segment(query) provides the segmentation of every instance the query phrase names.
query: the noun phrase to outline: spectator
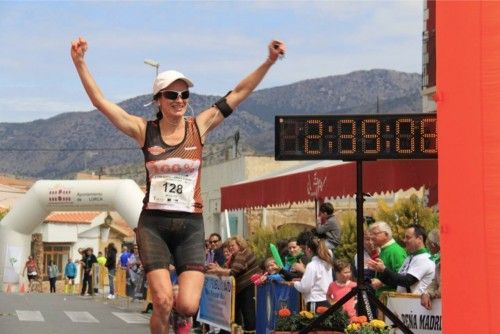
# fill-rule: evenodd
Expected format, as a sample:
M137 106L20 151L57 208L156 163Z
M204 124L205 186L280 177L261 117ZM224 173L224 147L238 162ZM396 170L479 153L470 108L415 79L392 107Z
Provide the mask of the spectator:
M291 267L291 271L295 271L301 278L305 270L307 264L312 259L305 254L306 245L311 238L317 238L314 232L310 230L305 230L300 233L297 237L297 244L301 249L304 255L299 262L295 262ZM289 280L289 278L284 271L282 274L285 274L285 279Z
M28 285L28 292L31 292L33 288L33 283L37 280L38 274L38 267L36 262L33 257L34 256L29 256L27 260L23 269L23 274L22 274L24 277L24 273L27 272L27 276L29 284Z
M277 249L279 254L282 261L283 263L288 253L288 239L282 239L277 241L276 246Z
M368 263L370 259L377 260L380 256L380 252L379 248L374 245L372 238L369 231L365 231L364 236L364 252L363 263L364 269L363 271L364 275L364 279L366 283L370 283L375 277L376 273L374 270L370 269ZM364 302L363 306L366 310L366 312L369 316L377 313L377 307L375 303L367 298L364 298ZM354 273L354 277L359 281L357 275L357 271L358 267L357 262L358 261L357 254L355 254L353 263ZM370 289L374 294L375 292L374 288L369 284L366 289ZM370 310L367 309L369 306Z
M229 245L229 241L227 239L222 245L221 247L223 251L224 259L224 268L230 268L231 265L232 255Z
M380 256L380 252L379 248L374 245L372 238L369 231L365 231L364 236L364 257L363 255L364 263L364 277L366 281L371 281L371 279L375 277L375 271L369 268L368 264L368 260L372 259L373 260L377 260ZM354 268L357 270L358 267L357 262L357 254L355 254L354 259ZM354 271L355 275L356 278L357 271Z
M140 266L140 260L138 252L138 246L134 245L129 254L127 262L127 270L128 274L127 285L127 295L135 301L136 287L140 284L142 284Z
M421 305L428 309L428 310L432 309L432 299L441 298L440 266L440 248L439 229L434 229L429 233L427 241L427 245L432 255L431 258L436 264L436 268L435 275L429 286L427 288L421 295Z
M205 264L217 262L219 266L223 266L225 261L223 251L221 247L222 243L221 236L217 233L211 233L208 239L208 247Z
M120 266L122 269L126 269L127 268L128 260L130 253L127 246L122 246L122 253L121 253L119 258L120 262Z
M261 274L256 274L252 275L251 280L255 285L259 285L266 282L270 282L274 281L277 282L285 280L281 274L280 276L280 268L276 263L275 259L272 257L268 257L264 262L264 272Z
M64 270L64 274L66 279L65 286L65 292L66 294L70 292L71 291L72 295L75 291L75 279L77 272L77 268L75 263L69 258L68 257L67 263Z
M316 237L312 237L306 243L305 254L312 259L307 265L304 273L300 281L295 281L290 283L302 294L308 310L315 312L318 306L329 306L326 295L329 286L332 281L332 257L331 253L325 245L325 241Z
M59 274L59 270L57 265L50 260L49 259L48 264L47 272L49 279L50 289L50 293L55 293L56 291L56 285L57 277Z
M300 279L303 274L303 270L296 270L297 266L294 265L299 264L303 264L308 262L308 261L302 249L297 242L297 238L290 238L287 245L288 249L288 253L285 257L284 266L280 272L280 274L284 276L287 281L295 279Z
M342 298L354 288L357 284L351 280L352 275L351 266L348 262L341 260L334 261L335 280L329 285L327 293L327 297L330 304L333 304L338 301ZM343 308L347 313L350 318L356 316L355 303L356 305L356 300L354 297L342 305Z
M236 289L235 318L236 322L243 327L244 331L255 331L256 326L255 311L255 290L251 280L251 275L261 272L254 254L249 247L245 240L238 236L228 238L228 245L232 255L229 268L227 269L221 267L215 263L209 264L207 272L214 274L228 276L234 276L236 281Z
M92 268L94 263L97 263L97 259L93 253L93 249L89 247L84 252L84 256L82 259L81 263L84 271L82 283L81 296L93 294L92 279ZM88 284L88 290L86 289Z
M114 243L111 242L106 249L106 266L108 271L109 289L109 293L107 297L109 299L114 299L115 297L114 282L116 274L116 264L117 260L116 258L117 250L114 244Z
M385 222L379 221L369 225L369 234L373 242L374 246L380 248L380 259L384 264L387 269L395 273L397 273L401 267L407 255L405 250L393 239L391 227ZM371 285L375 290L377 297L380 297L381 293L385 291L396 291L396 286L385 286L379 278L380 274L376 273L374 278L371 281Z
M326 246L333 252L335 248L340 244L341 236L341 231L340 226L337 221L334 215L334 208L332 204L328 202L320 204L318 218L316 226L316 232L318 236L326 241Z
M406 228L404 240L407 252L410 254L405 260L398 273L395 273L385 267L384 262L380 259L376 261L372 260L369 261L369 267L382 274L380 277L381 281L388 285L397 286L397 291L418 294L422 294L427 288L434 277L435 271L435 264L431 259L425 245L427 235L425 229L421 226L417 224L413 224Z
M98 253L97 259L97 263L100 265L105 266L107 261L106 257L104 257L102 252L100 250Z

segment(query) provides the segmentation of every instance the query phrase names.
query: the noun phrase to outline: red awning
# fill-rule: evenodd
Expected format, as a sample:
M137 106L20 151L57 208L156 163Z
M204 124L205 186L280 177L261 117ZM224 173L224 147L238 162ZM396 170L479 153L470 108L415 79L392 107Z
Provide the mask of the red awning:
M263 207L291 203L298 203L321 198L353 195L356 191L356 162L342 163L331 161L324 168L324 164L311 164L309 168L298 168L297 172L287 172L283 174L261 179L235 184L221 188L221 210L232 210L246 208ZM380 160L376 161L363 162L363 192L370 193L377 193L389 191L397 191L401 189L419 188L424 185L429 191L429 205L437 204L437 160Z

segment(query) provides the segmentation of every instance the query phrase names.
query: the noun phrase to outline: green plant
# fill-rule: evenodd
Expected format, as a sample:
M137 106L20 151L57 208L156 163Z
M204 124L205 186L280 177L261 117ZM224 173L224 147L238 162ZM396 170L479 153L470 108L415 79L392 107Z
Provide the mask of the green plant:
M414 223L418 223L426 229L427 233L438 226L438 213L428 207L424 206L424 203L416 195L412 195L408 198L400 199L392 206L382 201L378 201L378 207L375 216L376 220L384 221L389 224L392 230L394 239L399 243L403 244L404 235L406 227Z
M331 313L318 325L316 329L321 330L337 330L341 331L349 322L349 318L346 312L342 309L336 311ZM316 315L318 316L322 314L329 309L326 307L321 306L316 309Z
M287 240L292 237L296 237L301 231L300 229L294 226L283 225L279 228L269 227L261 227L256 229L253 235L249 238L249 242L251 249L254 253L258 261L262 261L271 256L269 244L272 243L277 244L278 241L283 240Z
M349 259L353 258L356 252L356 215L355 211L346 211L342 212L339 218L342 223L341 226L341 238L340 245L335 248L335 257L338 259L344 258L345 259Z
M290 310L286 308L284 308L278 311L278 318L275 325L275 331L297 331L305 327L307 324L306 318L298 313L293 315Z

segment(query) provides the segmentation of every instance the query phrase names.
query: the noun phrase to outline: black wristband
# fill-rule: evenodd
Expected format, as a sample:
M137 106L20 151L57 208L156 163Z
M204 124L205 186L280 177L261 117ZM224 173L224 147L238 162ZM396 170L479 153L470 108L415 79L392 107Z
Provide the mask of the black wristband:
M227 118L233 111L233 110L227 103L226 98L231 92L230 90L227 94L216 102L215 102L213 106L217 107L217 108L222 114L224 118Z

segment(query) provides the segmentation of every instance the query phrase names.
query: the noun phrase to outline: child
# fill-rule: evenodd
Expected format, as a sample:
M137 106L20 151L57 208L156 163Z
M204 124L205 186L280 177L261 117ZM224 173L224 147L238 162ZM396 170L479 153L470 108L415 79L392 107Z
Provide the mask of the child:
M262 274L256 274L252 275L251 279L252 281L255 285L259 285L264 283L267 281L283 281L284 279L279 273L281 268L276 264L276 262L273 257L270 257L265 260L264 264L265 272Z
M336 260L334 263L335 281L330 284L328 288L327 295L328 300L332 305L350 292L352 288L356 286L356 283L351 281L351 267L349 263L345 261L341 260ZM343 305L343 308L347 313L350 318L356 316L355 306L356 302L355 298L353 297Z

